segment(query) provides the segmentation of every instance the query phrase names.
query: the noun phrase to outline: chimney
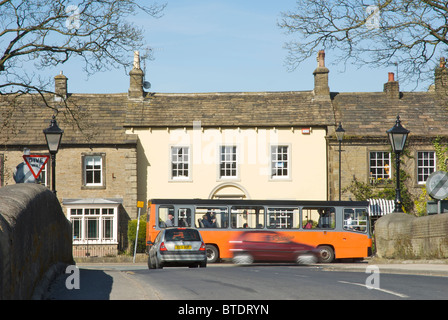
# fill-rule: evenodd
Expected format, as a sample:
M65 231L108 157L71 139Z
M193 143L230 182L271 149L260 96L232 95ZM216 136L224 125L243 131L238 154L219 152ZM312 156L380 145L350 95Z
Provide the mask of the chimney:
M330 99L330 92L328 82L328 77L329 69L325 67L325 54L324 50L319 50L317 58L318 65L313 73L314 77L314 92L315 98L322 99Z
M445 58L441 57L440 60L439 66L435 70L435 90L436 94L441 95L447 95L448 91L447 92L448 82L448 71L446 67L446 63Z
M55 94L56 92L55 98L54 96L55 101L60 101L67 98L67 82L68 78L64 75L62 71L61 70L60 74L54 77L55 81Z
M393 99L399 99L400 97L399 82L394 80L394 74L393 72L389 72L388 75L388 82L385 83L383 91L385 92L388 98Z
M131 98L136 99L143 98L144 91L143 90L143 78L144 74L140 67L140 60L139 53L140 52L136 51L134 52L134 56L133 69L129 72L130 78L130 85L128 93L128 97Z

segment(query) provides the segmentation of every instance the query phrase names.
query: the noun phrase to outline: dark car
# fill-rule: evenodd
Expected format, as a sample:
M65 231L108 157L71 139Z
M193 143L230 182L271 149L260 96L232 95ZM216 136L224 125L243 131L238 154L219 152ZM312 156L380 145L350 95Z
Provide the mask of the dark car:
M243 233L235 239L230 242L233 255L233 262L236 264L250 264L254 262L295 262L299 264L313 264L318 262L319 250L314 247L305 244L294 242L286 236L274 231L249 231Z
M151 246L149 250L148 265L149 269L162 268L166 266L175 266L206 267L207 263L206 247L198 230L191 228L186 228L174 227L161 230L154 242L148 242Z

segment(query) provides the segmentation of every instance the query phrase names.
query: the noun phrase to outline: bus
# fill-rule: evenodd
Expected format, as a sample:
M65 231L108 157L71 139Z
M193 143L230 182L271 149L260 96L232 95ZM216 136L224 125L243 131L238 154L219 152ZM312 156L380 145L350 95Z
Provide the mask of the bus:
M371 255L372 242L370 230L367 201L322 201L274 200L178 199L152 199L148 204L146 239L148 247L150 241L154 241L160 230L169 226L188 227L193 227L199 230L206 245L208 263L213 263L223 259L231 259L232 255L230 242L244 232L255 230L269 230L279 232L293 241L307 244L320 249L320 262L329 263L336 259L350 258L357 259L365 258Z

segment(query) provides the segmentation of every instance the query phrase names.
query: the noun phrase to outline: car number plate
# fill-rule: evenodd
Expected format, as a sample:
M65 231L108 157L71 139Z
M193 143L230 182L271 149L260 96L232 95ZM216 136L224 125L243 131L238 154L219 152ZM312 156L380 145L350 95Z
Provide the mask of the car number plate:
M177 245L176 244L175 249L191 249L191 245Z

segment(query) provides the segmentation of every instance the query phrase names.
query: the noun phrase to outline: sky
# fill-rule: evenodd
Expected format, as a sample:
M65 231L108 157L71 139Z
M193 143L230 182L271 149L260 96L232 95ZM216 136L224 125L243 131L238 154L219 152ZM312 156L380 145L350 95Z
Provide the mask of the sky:
M313 89L314 83L313 72L317 65L316 58L310 58L294 71L289 71L286 65L287 50L283 47L287 41L294 39L294 34L288 34L278 26L282 12L294 10L295 0L268 1L263 0L166 0L167 6L161 19L138 15L133 22L145 29L145 41L153 50L154 59L145 63L145 80L151 83L150 92L175 93L218 92L304 91ZM329 80L330 90L335 92L382 91L389 73L395 70L363 67L363 68L331 64L331 52L326 51L326 66L330 69ZM74 93L112 93L127 92L129 85L129 78L122 69L98 73L88 78L75 63L58 66L57 75L61 70L69 78L68 91ZM133 60L133 53L129 52L129 60Z

